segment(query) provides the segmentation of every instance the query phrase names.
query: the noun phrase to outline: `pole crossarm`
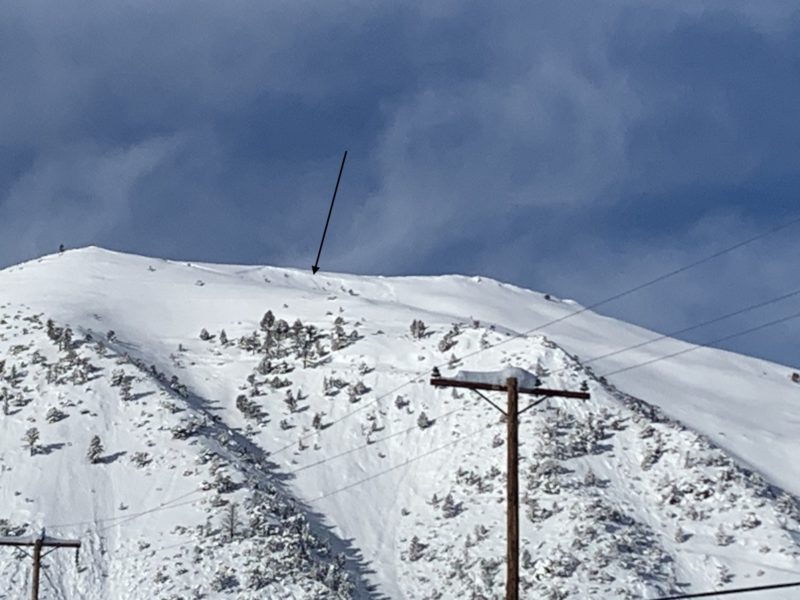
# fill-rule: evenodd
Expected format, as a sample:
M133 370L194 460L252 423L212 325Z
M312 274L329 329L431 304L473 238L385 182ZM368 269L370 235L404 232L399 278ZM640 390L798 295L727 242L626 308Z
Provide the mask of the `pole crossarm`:
M25 537L0 537L0 546L33 546L35 542L35 538Z
M31 600L38 600L39 596L39 577L41 570L41 559L48 554L60 548L76 548L76 562L77 560L77 552L81 546L81 541L73 539L61 539L46 536L43 529L38 535L10 537L5 536L0 538L0 546L25 547L33 547L33 567L31 579ZM42 548L52 548L49 552L42 553Z
M493 384L481 382L474 382L443 378L432 378L429 383L435 387L453 387L470 389L475 390L481 390L507 392L508 389L506 385ZM559 397L588 400L590 397L589 393L584 392L543 388L518 388L517 393L537 396L550 397Z
M36 545L37 540L41 540L41 546L57 548L65 547L70 548L80 548L81 542L77 540L49 538L49 537L40 538L37 536L28 536L24 537L0 537L0 546L32 546Z

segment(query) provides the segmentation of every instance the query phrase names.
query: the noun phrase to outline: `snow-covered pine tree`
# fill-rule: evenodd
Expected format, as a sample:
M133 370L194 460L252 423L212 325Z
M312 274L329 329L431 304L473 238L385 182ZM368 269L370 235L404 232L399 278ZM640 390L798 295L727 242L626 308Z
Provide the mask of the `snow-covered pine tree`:
M410 333L413 339L420 339L421 335L420 334L420 325L421 321L414 319L410 326Z
M420 429L427 429L433 424L433 420L429 419L424 411L420 413L420 414L417 420L417 424Z
M443 502L441 507L444 518L453 518L462 512L463 510L461 503L456 503L451 493L448 493Z
M288 322L283 319L279 319L275 322L274 329L275 336L278 341L286 338L289 335L290 329Z
M322 421L324 414L325 413L320 412L316 412L314 416L312 421L312 425L314 429L318 430L322 429Z
M152 462L152 459L147 452L139 451L133 454L131 458L131 462L138 468L142 468L146 466Z
M292 413L296 412L298 408L298 401L290 388L286 393L284 401L287 406Z
M427 547L427 545L420 542L419 538L415 535L411 539L408 551L408 560L414 562L420 560L423 556L424 551Z
M67 418L67 414L62 411L56 407L52 407L47 411L45 419L49 423L54 423Z
M38 441L40 436L39 431L36 427L32 427L27 430L23 438L30 452L31 457L38 452Z
M234 502L230 502L225 509L222 520L222 526L226 533L229 542L231 542L235 539L239 525L239 521L237 511L237 504Z
M98 463L101 456L104 450L100 437L98 435L94 435L91 440L89 447L87 451L87 458L90 463L94 464Z
M268 310L261 319L260 324L260 328L264 331L270 331L275 323L275 317L271 310Z

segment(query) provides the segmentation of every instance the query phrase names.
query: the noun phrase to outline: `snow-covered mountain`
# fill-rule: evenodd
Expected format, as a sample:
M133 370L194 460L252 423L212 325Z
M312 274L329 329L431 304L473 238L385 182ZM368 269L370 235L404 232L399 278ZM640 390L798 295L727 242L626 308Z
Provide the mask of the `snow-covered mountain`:
M648 361L692 347L670 338L643 346L655 333L586 311L527 336L514 336L581 309L574 303L478 277L364 277L273 268L182 263L87 248L41 258L0 272L0 534L79 538L83 544L77 566L72 551L58 550L44 558L43 599L311 598L502 598L505 576L504 427L495 408L469 394L431 388L427 378L436 364L445 372L522 367L536 372L548 387L576 389L587 383L591 401L551 400L522 415L520 435L524 596L534 598L653 598L663 593L786 581L800 572L800 388L786 367L706 347L647 365ZM31 559L10 547L0 547L0 598L27 598ZM794 598L789 589L763 598ZM590 360L636 344L638 349Z

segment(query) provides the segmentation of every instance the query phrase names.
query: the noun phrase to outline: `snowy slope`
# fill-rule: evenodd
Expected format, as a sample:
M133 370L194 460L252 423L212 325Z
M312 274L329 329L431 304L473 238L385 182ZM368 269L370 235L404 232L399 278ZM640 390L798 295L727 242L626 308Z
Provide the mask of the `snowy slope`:
M79 570L65 550L49 555L47 589L57 598L169 598L500 597L504 578L503 427L494 408L470 396L429 388L430 368L482 370L513 366L538 370L546 385L576 389L586 380L593 397L587 402L553 400L523 415L522 433L524 587L555 597L654 597L660 592L783 581L798 571L798 470L800 391L786 367L706 348L601 380L602 375L687 348L681 341L665 340L594 362L589 359L657 337L653 333L588 311L518 340L509 336L574 312L579 306L487 279L452 276L389 278L307 273L289 269L178 263L89 248L46 257L0 272L0 350L9 412L0 416L0 514L11 533L30 533L45 525L49 534L80 538L85 543ZM0 548L0 597L23 598L30 562ZM260 324L267 309L279 320L315 326L303 359L295 334ZM105 445L96 465L85 458L93 434ZM32 426L41 432L33 456L23 439ZM425 335L413 337L408 327L415 318L427 324ZM54 406L68 416L57 421L46 417ZM266 364L265 338L274 340ZM422 412L433 424L419 427ZM72 340L59 334L68 325Z

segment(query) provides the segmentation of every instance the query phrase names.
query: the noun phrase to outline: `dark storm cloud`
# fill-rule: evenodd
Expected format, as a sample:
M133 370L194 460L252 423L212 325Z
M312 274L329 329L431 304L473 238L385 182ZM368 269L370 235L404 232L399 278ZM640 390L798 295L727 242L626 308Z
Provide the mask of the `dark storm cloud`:
M4 4L0 32L0 262L8 264L58 247L94 243L125 250L195 259L309 265L313 257L342 150L351 151L322 268L379 273L478 271L590 302L779 220L795 210L800 167L800 20L787 3L693 2L427 3L185 2L21 2ZM605 309L616 315L666 330L732 305L734 299L768 294L790 284L798 250L791 236L778 236L768 252L750 247L711 270ZM800 362L788 338L764 334L748 349L774 359Z

